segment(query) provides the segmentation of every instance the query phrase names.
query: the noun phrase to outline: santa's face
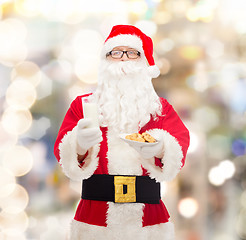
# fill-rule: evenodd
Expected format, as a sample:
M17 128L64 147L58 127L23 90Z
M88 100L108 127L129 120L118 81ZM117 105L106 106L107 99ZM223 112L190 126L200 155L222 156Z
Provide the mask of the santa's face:
M141 55L139 51L133 48L132 48L125 46L120 46L113 48L110 52L106 54L107 59L110 61L116 61L114 62L121 61L138 61L140 59Z
M94 97L99 106L100 116L99 118L101 126L106 126L113 129L118 132L136 132L150 120L151 114L153 115L157 112L160 113L160 106L159 99L154 90L152 85L151 78L148 74L147 69L148 67L145 58L138 54L139 52L135 49L124 47L119 47L114 51L120 51L112 54L121 54L119 59L111 54L101 61L100 72L98 82L98 87L94 95ZM130 53L133 58L128 58ZM133 54L137 54L135 58ZM130 51L137 51L135 52L129 52Z

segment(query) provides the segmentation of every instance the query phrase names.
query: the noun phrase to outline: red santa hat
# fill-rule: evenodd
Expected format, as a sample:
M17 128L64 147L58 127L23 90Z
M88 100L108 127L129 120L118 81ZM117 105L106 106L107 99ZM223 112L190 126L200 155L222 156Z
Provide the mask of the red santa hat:
M114 47L121 46L127 46L133 48L137 50L141 53L141 56L145 56L149 66L148 69L149 73L152 78L155 78L159 76L160 72L159 68L155 64L153 56L153 44L152 39L145 34L139 29L134 26L130 25L117 25L112 28L112 29L109 35L105 41L102 53L104 57L108 52L110 52Z

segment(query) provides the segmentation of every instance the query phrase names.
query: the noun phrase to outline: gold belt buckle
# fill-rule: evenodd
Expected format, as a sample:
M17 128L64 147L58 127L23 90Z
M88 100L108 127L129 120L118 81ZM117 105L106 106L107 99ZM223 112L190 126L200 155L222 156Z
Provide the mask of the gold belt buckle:
M135 188L136 176L114 176L115 195L115 202L118 203L123 203L136 202L136 192ZM127 193L124 193L125 192Z

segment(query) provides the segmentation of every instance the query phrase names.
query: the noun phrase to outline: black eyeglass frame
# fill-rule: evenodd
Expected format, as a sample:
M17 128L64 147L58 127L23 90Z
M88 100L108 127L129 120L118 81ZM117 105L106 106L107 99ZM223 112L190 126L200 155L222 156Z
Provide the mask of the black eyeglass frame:
M136 59L141 56L141 53L139 51L135 51L133 52L137 52L136 58L130 58L128 54L128 52L132 52L133 50L126 51L120 50L113 50L109 52L106 54L106 57L110 56L115 59L121 59L125 53L126 55L129 59ZM113 57L112 52L114 52L115 51L122 52L122 55L118 58Z

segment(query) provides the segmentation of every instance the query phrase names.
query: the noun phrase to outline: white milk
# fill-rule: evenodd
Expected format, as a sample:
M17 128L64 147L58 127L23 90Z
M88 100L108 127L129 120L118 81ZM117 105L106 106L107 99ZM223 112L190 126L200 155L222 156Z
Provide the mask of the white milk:
M87 127L99 127L98 116L98 109L97 104L93 103L83 102L83 110L84 118L90 118L91 122L91 124Z

